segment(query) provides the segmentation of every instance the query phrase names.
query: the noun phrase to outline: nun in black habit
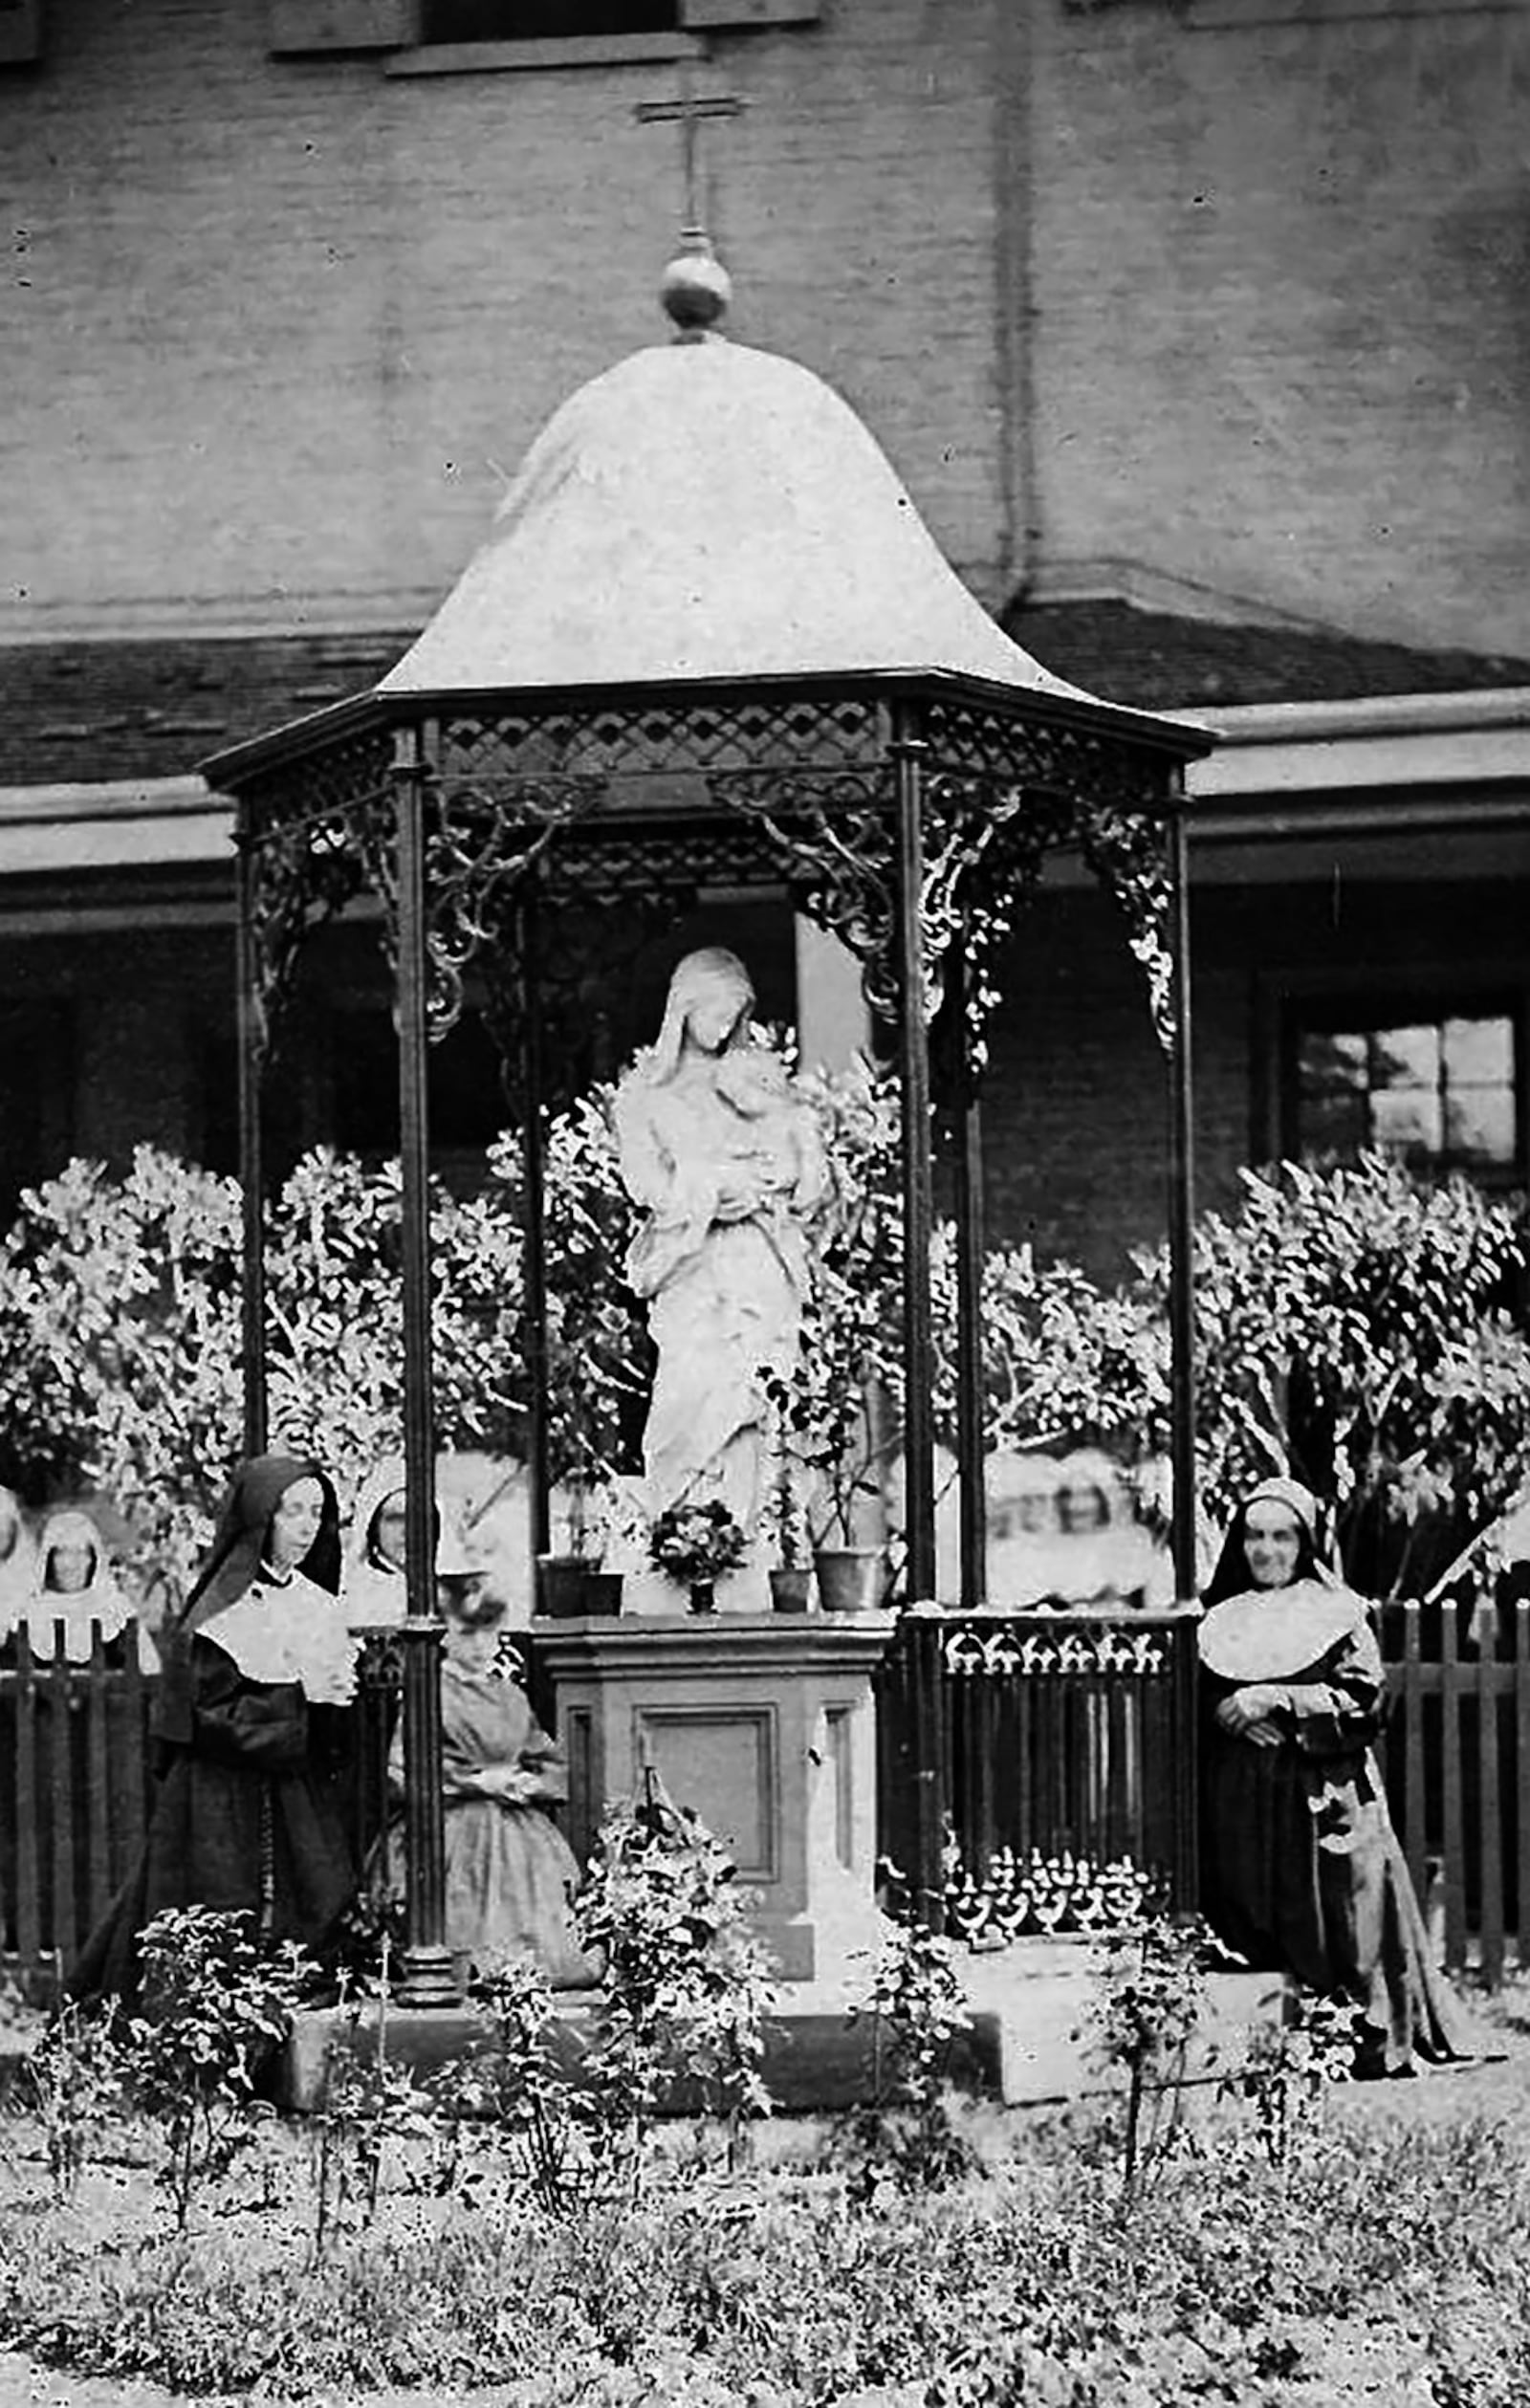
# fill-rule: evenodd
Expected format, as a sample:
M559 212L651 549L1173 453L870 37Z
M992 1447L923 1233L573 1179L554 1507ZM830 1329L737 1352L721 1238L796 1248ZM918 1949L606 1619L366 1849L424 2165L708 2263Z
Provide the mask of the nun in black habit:
M324 1946L355 1893L356 1874L340 1807L357 1653L338 1599L340 1556L338 1500L328 1477L312 1460L263 1456L242 1465L226 1503L207 1565L179 1617L163 1632L164 1664L157 1726L163 1770L141 1861L90 1938L67 1983L72 1996L134 1998L139 1984L138 1936L166 1907L195 1905L251 1914L263 1937Z

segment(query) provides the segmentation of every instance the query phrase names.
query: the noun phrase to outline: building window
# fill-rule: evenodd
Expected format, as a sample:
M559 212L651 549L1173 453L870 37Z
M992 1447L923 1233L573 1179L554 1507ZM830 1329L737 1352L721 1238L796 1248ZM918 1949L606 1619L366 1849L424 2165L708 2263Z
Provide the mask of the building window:
M703 36L717 30L751 31L813 24L820 15L822 0L268 0L268 44L276 56L371 52L386 53L385 73L396 75L598 64L704 55Z
M424 0L420 38L428 45L602 37L677 30L679 22L679 0Z
M1358 1006L1352 998L1325 1007L1304 1006L1287 1035L1287 1133L1301 1159L1319 1165L1352 1158L1364 1149L1378 1148L1421 1170L1462 1171L1490 1179L1513 1177L1521 1164L1522 1117L1518 1016L1508 1003L1444 1010Z

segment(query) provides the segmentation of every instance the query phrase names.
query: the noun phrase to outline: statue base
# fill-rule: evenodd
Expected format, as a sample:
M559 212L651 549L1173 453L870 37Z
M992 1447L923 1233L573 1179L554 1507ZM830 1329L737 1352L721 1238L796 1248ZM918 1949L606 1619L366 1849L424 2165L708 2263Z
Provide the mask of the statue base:
M768 1614L534 1621L536 1656L556 1686L557 1733L567 1755L570 1789L568 1837L582 1862L593 1846L607 1804L639 1795L650 1765L675 1804L691 1808L734 1855L740 1882L756 1896L754 1921L783 1981L835 1983L866 1969L850 1963L877 1945L881 1931L873 1894L876 1843L876 1739L871 1679L896 1627L891 1614L798 1619Z

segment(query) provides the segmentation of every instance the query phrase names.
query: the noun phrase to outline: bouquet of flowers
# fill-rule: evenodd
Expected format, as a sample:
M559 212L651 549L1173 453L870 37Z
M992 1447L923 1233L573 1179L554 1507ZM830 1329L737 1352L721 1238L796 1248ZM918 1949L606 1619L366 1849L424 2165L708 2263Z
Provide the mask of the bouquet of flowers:
M701 1500L680 1501L665 1509L652 1522L648 1543L649 1556L655 1566L689 1588L706 1588L742 1563L747 1542L744 1530L726 1505L716 1498Z

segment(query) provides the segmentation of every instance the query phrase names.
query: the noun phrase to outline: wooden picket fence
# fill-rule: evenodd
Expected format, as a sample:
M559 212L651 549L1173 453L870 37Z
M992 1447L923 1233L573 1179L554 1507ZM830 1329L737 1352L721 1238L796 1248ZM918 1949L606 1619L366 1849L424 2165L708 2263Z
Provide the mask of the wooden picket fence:
M1380 1619L1391 1704L1381 1756L1390 1806L1418 1896L1442 1928L1444 1962L1454 1971L1474 1962L1485 1983L1496 1988L1509 1963L1530 1967L1530 1598L1515 1598L1500 1587L1497 1594L1466 1588L1436 1606L1389 1606Z
M1177 1900L1193 1896L1193 1666L1191 1623L1123 1614L1117 1645L1100 1618L910 1618L897 1636L879 1683L881 1852L923 1890L938 1889L948 1829L969 1866L980 1869L1001 1850L1134 1859L1163 1871ZM1497 1985L1510 1965L1530 1968L1530 1599L1460 1597L1441 1608L1389 1607L1381 1619L1391 1709L1381 1757L1391 1810L1420 1898L1437 1919L1444 1962ZM0 1968L38 1994L48 1991L134 1865L153 1797L151 1717L157 1682L133 1660L108 1664L98 1639L89 1665L38 1664L18 1633L0 1663ZM381 1810L381 1760L392 1703L382 1665L361 1697L367 1742L359 1751L358 1822L370 1829Z
M72 1667L59 1652L54 1662L36 1663L24 1629L7 1643L8 1667L0 1671L0 1943L5 1966L28 1991L48 1987L79 1946L133 1866L146 1824L152 1787L150 1713L158 1679L142 1671L132 1648L124 1661L108 1666L98 1625L90 1663Z
M0 1969L29 1996L46 1999L135 1865L153 1805L155 1750L153 1724L159 1677L142 1670L134 1653L108 1663L97 1628L90 1663L36 1662L24 1631L11 1637L0 1664ZM385 1763L399 1689L399 1663L385 1645L368 1644L359 1665L358 1740L347 1806L359 1861L382 1827L386 1811Z

